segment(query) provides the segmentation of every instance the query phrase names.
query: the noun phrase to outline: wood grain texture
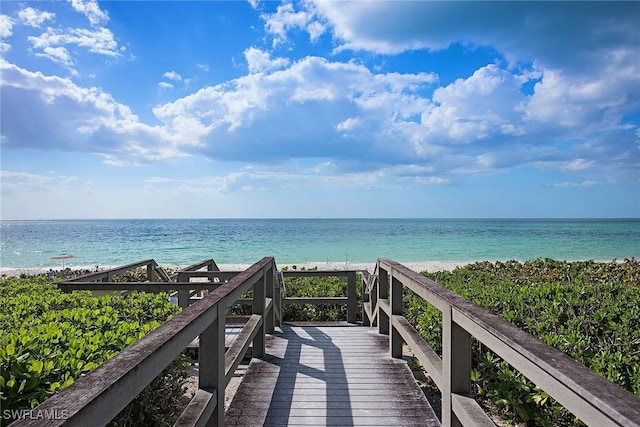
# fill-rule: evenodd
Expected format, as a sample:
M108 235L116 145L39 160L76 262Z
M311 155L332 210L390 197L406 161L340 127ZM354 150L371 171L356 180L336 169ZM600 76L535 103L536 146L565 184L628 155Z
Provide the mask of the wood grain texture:
M298 425L315 426L440 426L439 421L418 387L405 361L391 358L388 351L388 337L377 333L375 328L361 327L321 326L284 324L282 333L267 336L265 359L252 359L243 380L226 414L226 426L294 426Z

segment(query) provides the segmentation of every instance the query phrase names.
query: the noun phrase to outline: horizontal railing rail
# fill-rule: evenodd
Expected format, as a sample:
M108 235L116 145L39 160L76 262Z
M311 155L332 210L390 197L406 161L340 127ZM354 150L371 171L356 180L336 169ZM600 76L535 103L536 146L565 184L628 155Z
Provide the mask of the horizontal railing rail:
M284 295L281 303L285 305L298 304L332 305L337 304L347 304L347 323L357 323L357 275L359 271L355 270L288 270L280 272L285 280L286 278L323 277L338 277L347 279L347 295L339 297L295 297Z
M109 282L113 281L113 277L119 274L137 270L142 267L146 267L146 280L151 282L155 281L155 270L158 266L155 260L151 259L141 261L97 272L94 272L65 280L65 282L90 282L101 281L103 280Z
M494 424L471 396L471 336L475 338L510 364L585 423L594 426L640 426L640 398L614 384L562 353L504 320L423 276L392 260L379 258L377 265L377 275L363 275L363 293L367 293L364 311L370 324L377 323L379 333L388 334L391 357L402 357L402 342L407 343L442 392L442 422L444 426L469 425L482 426ZM407 287L442 312L442 358L435 353L403 315L403 287Z
M225 387L251 344L253 357L263 357L265 352L265 334L273 332L275 320L274 299L279 297L274 258L266 257L220 285L197 304L191 305L133 344L61 392L53 396L34 409L37 413L64 414L57 419L24 419L14 422L11 426L82 426L107 424L197 337L199 337L199 389L177 422L177 426L212 425L224 425L224 405ZM240 296L249 290L253 291L252 314L233 343L225 353L225 312ZM154 265L155 261L147 262L127 266Z
M59 285L60 289L66 292L77 290L106 291L130 291L134 290L148 292L168 292L177 297L179 306L185 308L192 303L201 299L195 295L203 291L212 291L241 272L239 271L220 271L217 265L213 259L208 259L183 268L170 276L171 282L157 282L150 271L155 270L158 266L155 260L151 259L103 271L89 274L76 278L63 281ZM347 279L347 295L336 297L295 297L283 295L276 308L280 314L281 305L303 304L328 305L347 304L347 322L354 324L357 320L357 275L362 272L358 270L288 270L279 272L282 281L286 278L307 277L338 277ZM146 282L112 282L115 275L133 271L144 266L149 266ZM251 299L239 299L236 303L251 304Z
M471 425L477 426L494 425L471 395L471 341L473 337L513 366L589 426L640 426L640 399L504 320L391 259L379 259L374 272L349 270L339 271L278 271L273 258L267 256L244 271L221 272L213 260L206 260L178 271L169 282L156 280L158 264L152 259L67 280L58 284L65 292L81 289L104 290L139 290L148 292L175 291L184 310L66 389L50 398L35 409L40 413L64 414L64 419L22 419L11 425L20 426L73 426L106 424L117 414L197 337L199 348L199 389L177 422L176 426L224 425L224 389L251 345L253 357L263 357L265 352L265 336L282 323L282 304L347 304L347 321L355 323L357 302L356 277L361 276L362 324L377 326L379 333L388 334L391 357L402 357L402 344L407 343L442 393L442 422L444 426ZM442 358L433 350L404 316L403 291L406 287L442 312ZM344 276L347 280L347 295L335 297L290 297L282 295L285 278ZM240 332L225 352L225 327L227 311L232 305L243 302L251 304L251 314L245 318ZM146 267L144 282L113 282L114 276ZM251 299L240 298L250 291L254 292Z
M89 290L94 292L111 291L121 291L124 295L134 290L148 292L168 292L172 296L177 296L178 304L183 308L203 298L202 291L208 291L213 290L239 273L241 271L220 271L217 265L213 259L208 259L184 268L170 276L152 259L142 261L98 272L91 273L78 277L65 280L58 285L61 290L68 292L75 290ZM147 271L144 282L121 281L115 282L113 280L117 275L135 271L142 267L146 267ZM165 281L155 281L158 277ZM208 270L200 270L205 267Z
M193 274L193 277L207 277L206 274L213 272L221 272L213 259L208 259L191 265L178 270L170 276L163 270L159 271L160 267L154 259L148 259L121 266L115 267L82 275L74 278L65 279L63 283L71 283L75 282L82 283L92 283L100 281L109 282L113 281L114 276L121 274L138 270L142 267L146 267L146 281L155 282L159 272L163 279L176 280L181 273ZM202 272L203 267L208 269ZM223 274L228 274L228 271Z
M177 272L196 271L206 267L208 271L220 271L218 266L213 259L207 259L200 262L182 268Z
M94 283L80 282L63 282L57 285L62 291L66 292L78 290L112 291L125 290L133 290L149 292L165 292L176 291L181 289L198 290L212 290L217 288L224 283L202 282L136 282L98 282Z

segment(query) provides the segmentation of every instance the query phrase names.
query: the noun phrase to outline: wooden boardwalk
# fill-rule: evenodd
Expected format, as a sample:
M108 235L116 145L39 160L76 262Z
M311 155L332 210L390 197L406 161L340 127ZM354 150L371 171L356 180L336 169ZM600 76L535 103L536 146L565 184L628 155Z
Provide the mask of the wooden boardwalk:
M439 421L416 383L405 361L391 358L388 347L388 336L380 335L375 328L356 326L320 326L284 324L281 332L266 337L266 358L252 360L226 414L226 425L231 426L356 426L440 426Z
M356 326L358 292L356 271L278 271L273 257L265 257L242 272L220 272L212 258L180 270L176 282L156 281L157 261L150 259L60 282L60 290L178 292L178 303L184 310L54 396L31 410L47 418L26 416L11 425L20 426L107 425L187 347L198 350L198 389L176 422L176 426L213 425L250 426L322 425L339 426L437 426L438 420L418 388L404 360L389 357L401 355L404 344L409 347L431 375L442 394L442 423L447 425L494 425L492 420L472 397L472 337L493 351L576 416L594 426L640 426L639 398L506 321L399 263L388 259L378 259L374 274L361 271L363 322L390 332L387 337L368 327ZM402 295L407 288L442 313L442 357L435 353L403 315ZM284 324L282 333L272 334L274 324L282 322L283 304L346 304L348 326ZM297 277L347 277L347 297L286 298L282 284L285 273ZM259 356L266 341L266 358L253 359L224 419L225 393L230 378L253 344ZM253 312L241 329L224 327L235 320L223 314L230 305L250 302ZM144 268L147 276L136 282L114 282L114 276ZM208 295L195 305L190 297L192 291L208 290ZM205 276L208 282L190 281ZM252 290L252 299L242 298Z

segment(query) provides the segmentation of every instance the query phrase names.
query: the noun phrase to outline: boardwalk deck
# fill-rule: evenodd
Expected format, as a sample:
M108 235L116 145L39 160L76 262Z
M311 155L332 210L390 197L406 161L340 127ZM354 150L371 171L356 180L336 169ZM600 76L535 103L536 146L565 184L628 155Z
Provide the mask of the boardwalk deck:
M440 426L439 421L419 388L405 362L389 356L388 337L377 333L373 328L354 326L299 326L284 324L282 333L267 336L265 359L252 359L243 381L226 413L226 425L231 426L294 426L298 425L331 426Z

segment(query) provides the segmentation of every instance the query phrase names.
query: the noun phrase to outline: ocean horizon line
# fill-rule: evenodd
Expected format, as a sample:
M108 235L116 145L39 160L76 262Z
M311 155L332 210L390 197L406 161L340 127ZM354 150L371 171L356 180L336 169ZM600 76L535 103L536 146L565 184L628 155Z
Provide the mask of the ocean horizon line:
M0 222L13 221L104 221L135 221L158 220L436 220L459 220L463 221L484 220L493 220L497 221L506 220L523 220L578 221L589 221L593 220L598 221L616 220L627 221L640 221L640 217L591 217L587 216L583 217L512 217L357 217L352 217L132 217L78 218L0 218Z

